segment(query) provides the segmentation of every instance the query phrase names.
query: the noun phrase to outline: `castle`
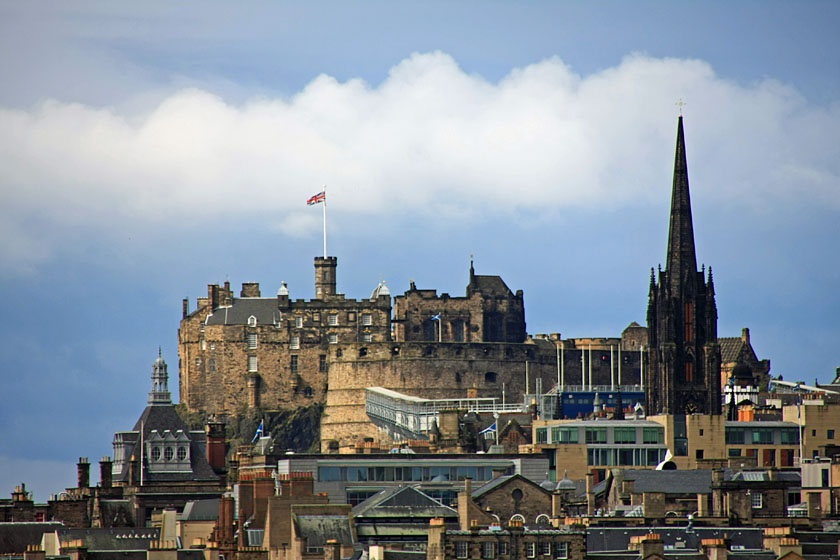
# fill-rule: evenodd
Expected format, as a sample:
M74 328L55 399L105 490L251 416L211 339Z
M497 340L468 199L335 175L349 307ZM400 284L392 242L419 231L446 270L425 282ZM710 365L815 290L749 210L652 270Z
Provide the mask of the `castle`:
M679 118L666 269L651 279L646 328L632 322L619 338L562 340L559 335L527 335L522 290L513 292L499 276L477 275L472 262L464 297L411 286L405 293L392 298L388 287L380 281L369 298L355 300L337 292L337 257L315 257L315 298L293 300L285 283L274 297L262 297L259 283L244 283L237 298L228 283L208 285L207 297L199 298L193 311L185 298L179 336L181 401L190 409L220 416L237 414L250 409L279 410L324 403L320 437L322 451L334 450L362 438L380 436L365 412L365 388L377 386L424 398L449 398L470 395L522 403L523 397L560 384L565 391L615 386L616 369L620 385L645 389L648 412L679 414L698 412L721 414L721 386L737 362L722 360L721 342L727 341L729 358L747 364L756 376L767 377L769 361L759 361L750 347L748 333L740 339L717 339L717 316L711 272L697 271L689 195L682 116Z

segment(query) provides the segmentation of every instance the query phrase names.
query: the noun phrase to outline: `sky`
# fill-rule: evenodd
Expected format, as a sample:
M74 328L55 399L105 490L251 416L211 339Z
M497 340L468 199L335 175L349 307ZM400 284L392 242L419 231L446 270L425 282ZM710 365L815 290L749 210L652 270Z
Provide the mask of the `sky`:
M840 43L840 3L811 1L669 2L193 2L1 2L0 7L0 367L0 496L24 481L39 501L75 484L75 460L112 455L113 432L131 429L145 406L158 346L169 365L170 387L177 399L177 331L183 297L193 309L209 283L260 281L263 295L273 295L284 280L295 298L314 297L313 258L322 252L322 212L304 201L328 185L328 253L338 257L338 289L352 298L366 298L382 278L396 295L416 286L463 296L472 253L478 274L499 274L513 290L524 290L528 333L560 332L564 337L617 336L632 320L644 324L650 269L664 263L679 99L684 117L698 263L714 267L720 336L737 336L748 326L756 353L787 380L830 382L840 361Z

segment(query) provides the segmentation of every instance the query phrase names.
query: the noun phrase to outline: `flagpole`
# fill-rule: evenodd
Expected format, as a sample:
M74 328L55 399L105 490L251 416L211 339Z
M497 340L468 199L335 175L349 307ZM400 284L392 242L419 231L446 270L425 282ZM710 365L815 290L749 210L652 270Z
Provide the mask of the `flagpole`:
M323 201L323 236L324 256L325 260L327 257L327 239L326 216L326 205L327 207L326 198L326 185L323 185L324 198Z

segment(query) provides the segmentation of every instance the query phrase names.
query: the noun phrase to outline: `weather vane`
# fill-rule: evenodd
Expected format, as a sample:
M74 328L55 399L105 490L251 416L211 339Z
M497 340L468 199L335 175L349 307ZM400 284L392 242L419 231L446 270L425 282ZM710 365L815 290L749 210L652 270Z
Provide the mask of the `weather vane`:
M682 107L688 104L681 99L683 98L681 98L674 104L679 107L679 115L682 116Z

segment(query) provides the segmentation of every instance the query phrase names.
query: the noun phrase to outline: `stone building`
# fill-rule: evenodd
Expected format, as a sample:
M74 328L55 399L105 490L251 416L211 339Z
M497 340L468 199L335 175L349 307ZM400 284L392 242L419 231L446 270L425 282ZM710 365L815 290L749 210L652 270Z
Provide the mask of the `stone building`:
M181 401L190 409L222 414L234 414L246 408L290 408L325 401L328 382L329 354L341 344L391 341L391 306L390 293L384 283L377 286L369 299L354 300L336 292L337 257L316 257L315 262L315 300L292 299L284 282L276 297L262 298L259 283L243 283L239 297L234 297L229 284L208 286L208 297L198 299L198 308L191 312L185 299L179 337Z
M657 279L652 268L647 313L650 364L645 382L648 414L681 414L702 413L721 414L721 353L717 338L717 312L711 266L706 279L705 270L697 270L682 115L678 124L668 243L665 270L660 270Z
M436 290L418 290L413 281L405 295L394 297L394 333L396 341L487 342L505 342L520 343L525 341L526 333L523 291L519 290L514 294L499 276L476 275L471 261L469 281L465 297L451 297L447 292L438 296Z

